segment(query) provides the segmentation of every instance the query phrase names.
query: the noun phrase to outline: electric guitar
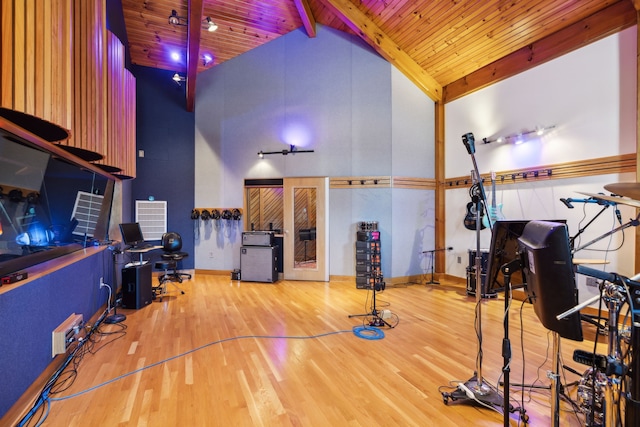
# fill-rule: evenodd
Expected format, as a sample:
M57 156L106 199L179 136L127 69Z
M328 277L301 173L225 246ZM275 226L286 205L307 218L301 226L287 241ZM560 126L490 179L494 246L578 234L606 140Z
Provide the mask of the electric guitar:
M492 228L493 224L498 220L506 219L505 218L502 212L502 204L496 204L496 193L495 180L496 176L495 172L491 172L492 192L492 202L491 206L488 206L487 209L488 214L482 218L482 222L484 226Z

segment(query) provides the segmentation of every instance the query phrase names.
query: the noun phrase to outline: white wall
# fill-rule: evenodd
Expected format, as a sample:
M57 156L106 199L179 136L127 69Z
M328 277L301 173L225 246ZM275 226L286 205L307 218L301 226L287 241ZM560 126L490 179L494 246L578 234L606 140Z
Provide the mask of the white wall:
M434 107L432 101L359 38L319 25L317 37L311 39L301 30L288 34L199 75L195 111L196 182L195 203L197 207L242 207L244 179L307 176L396 176L434 177ZM433 244L433 191L356 188L329 190L330 274L354 276L355 240L357 222L377 220L381 228L383 273L387 277L420 273L420 255L416 250ZM209 221L206 228L201 223L200 236L195 242L195 268L227 271L239 267L240 228L234 223L216 230ZM257 157L258 151L276 151L289 148L290 143L316 151L311 154ZM416 230L420 230L420 242L416 242Z
M636 28L633 27L576 51L446 105L446 177L469 176L473 163L462 142L461 136L469 132L475 134L476 146L475 157L480 174L631 153L635 153L636 120L635 115L636 83ZM503 204L503 213L507 219L567 219L570 237L576 235L599 211L602 206L590 203L575 203L575 209L567 209L559 198L587 198L579 192L611 194L604 190L604 185L618 182L635 181L634 173L548 181L536 181L497 186L497 202ZM446 190L447 221L446 230L447 246L454 246L454 251L447 254L447 274L465 277L469 249L476 249L476 233L462 226L469 198L468 189ZM575 254L576 258L605 259L611 263L595 267L625 275L633 275L634 229L628 229L623 235L619 233ZM551 132L520 145L491 143L483 144L481 139L517 133L526 129L555 125ZM581 242L586 243L619 226L613 208L609 208L581 234ZM584 277L578 276L581 300L587 299L596 290L585 288ZM635 215L632 208L618 205L625 223ZM490 230L482 230L481 249L490 247ZM491 187L487 185L487 196L491 199Z

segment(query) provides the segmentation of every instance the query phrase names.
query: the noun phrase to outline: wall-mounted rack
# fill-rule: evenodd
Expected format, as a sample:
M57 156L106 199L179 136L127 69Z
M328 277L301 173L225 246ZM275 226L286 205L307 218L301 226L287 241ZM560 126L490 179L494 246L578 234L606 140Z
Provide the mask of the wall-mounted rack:
M211 220L241 220L243 215L243 208L228 208L206 207L201 208L197 207L192 209L191 217L192 219Z
M495 172L496 179L495 181L496 185L512 184L540 180L563 179L599 175L626 173L630 172L634 173L636 169L636 159L633 153L623 155L565 163L513 170L499 171ZM465 187L472 185L472 180L470 176L448 178L443 182L445 189ZM482 174L481 178L485 184L491 183L491 173L487 174Z

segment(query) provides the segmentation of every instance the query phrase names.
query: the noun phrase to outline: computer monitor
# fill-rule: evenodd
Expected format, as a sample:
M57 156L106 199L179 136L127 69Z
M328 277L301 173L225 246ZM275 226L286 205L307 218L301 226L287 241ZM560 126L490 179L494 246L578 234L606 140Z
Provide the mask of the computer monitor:
M560 337L582 342L583 338L580 315L578 311L559 321L556 316L578 305L578 295L573 268L567 225L559 222L541 221L534 221L527 223L519 240L519 249L522 256L523 267L527 280L526 288L528 296L534 307L534 311L545 328L559 334Z
M492 236L490 250L488 257L486 269L486 290L489 294L504 290L508 286L501 268L506 264L520 258L518 238L521 236L525 226L531 220L497 220L492 229ZM524 285L526 281L521 268L511 270L510 281L510 285L515 288Z
M123 223L119 225L124 244L128 246L136 246L144 241L144 239L139 223Z

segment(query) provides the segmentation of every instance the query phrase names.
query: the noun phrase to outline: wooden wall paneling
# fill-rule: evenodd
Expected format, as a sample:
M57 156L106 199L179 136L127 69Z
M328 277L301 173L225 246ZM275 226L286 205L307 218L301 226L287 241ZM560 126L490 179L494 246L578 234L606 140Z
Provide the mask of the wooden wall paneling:
M24 67L25 55L25 27L24 23L25 19L25 3L18 1L14 2L13 19L12 25L14 34L14 41L13 50L14 56L13 79L14 95L12 101L12 108L24 112L25 110L24 90L25 84L25 71Z
M51 9L55 35L55 50L52 49L52 56L54 63L48 72L56 71L53 77L51 115L45 118L69 130L73 130L74 121L74 83L75 79L73 61L73 24L74 20L72 0L54 0Z
M35 61L35 50L36 39L35 35L37 27L40 26L36 23L35 8L35 0L25 0L25 19L24 23L25 35L25 63L24 67L25 81L25 99L24 112L35 115Z
M122 164L124 165L128 176L136 177L136 127L137 120L136 107L137 103L136 92L136 80L133 74L129 71L125 69L125 93L126 97L125 112L127 120L126 125L127 134L125 138L118 142L117 151L125 154L125 160Z
M0 106L9 108L12 107L13 93L13 52L14 36L12 23L13 7L13 3L9 1L2 1L0 4Z
M0 88L0 104L4 107L31 114L71 130L72 122L69 113L72 109L70 84L72 80L71 69L71 30L72 16L70 6L72 0L3 0L0 11L1 15L2 53L0 57L2 82Z
M108 121L111 132L109 134L109 146L115 148L123 131L122 126L122 107L123 85L122 63L123 47L120 41L110 32L107 37L108 43L108 62L108 98L107 102L109 115ZM114 164L118 159L113 157L115 153L109 150L109 160L114 166L123 167L119 164Z
M41 1L42 5L39 9L42 23L40 27L42 30L39 37L41 46L37 54L42 59L39 70L36 74L40 76L41 82L40 101L36 107L36 114L40 117L51 117L51 104L49 95L51 92L52 73L45 70L52 70L51 41L52 22L50 18L52 14L50 1Z
M35 4L34 17L35 22L38 23L35 27L34 38L34 58L37 58L34 65L34 99L33 114L38 117L44 117L44 101L43 97L44 89L44 75L50 73L45 73L44 63L45 49L45 26L44 24L45 20L44 9L45 5L43 0L36 0Z

